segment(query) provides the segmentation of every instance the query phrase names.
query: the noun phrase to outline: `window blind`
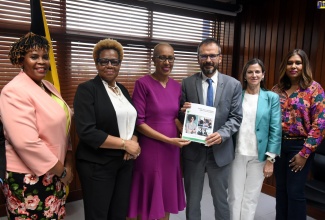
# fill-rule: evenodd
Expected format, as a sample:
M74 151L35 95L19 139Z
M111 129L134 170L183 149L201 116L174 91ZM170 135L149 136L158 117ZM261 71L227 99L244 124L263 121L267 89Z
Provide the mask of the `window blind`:
M223 61L219 71L231 76L234 34L234 18L217 15L211 17L211 13L207 16L203 13L194 15L190 12L178 14L176 9L170 10L162 10L153 6L139 1L122 1L60 0L43 0L42 2L50 31L55 54L62 95L68 104L72 107L75 91L79 84L95 77L97 73L92 56L93 47L100 40L106 38L112 38L117 40L123 45L125 54L117 81L125 85L132 95L135 80L145 75L152 73L155 69L151 60L153 48L158 42L168 42L174 47L176 58L171 76L179 82L184 78L200 70L197 61L197 46L201 40L207 37L214 37L219 41L222 47ZM0 66L1 70L0 81L0 89L18 73L19 69L11 65L8 56L10 44L29 31L30 25L30 9L29 0L0 0L0 58Z

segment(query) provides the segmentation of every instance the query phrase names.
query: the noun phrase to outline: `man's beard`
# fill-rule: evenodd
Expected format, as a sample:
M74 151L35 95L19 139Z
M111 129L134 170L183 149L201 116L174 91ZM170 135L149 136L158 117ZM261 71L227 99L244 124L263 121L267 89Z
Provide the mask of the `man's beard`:
M211 69L206 69L205 70L204 65L201 65L200 67L203 74L207 76L208 78L208 76L212 76L218 68L218 66L217 65L212 68L214 69L209 68Z

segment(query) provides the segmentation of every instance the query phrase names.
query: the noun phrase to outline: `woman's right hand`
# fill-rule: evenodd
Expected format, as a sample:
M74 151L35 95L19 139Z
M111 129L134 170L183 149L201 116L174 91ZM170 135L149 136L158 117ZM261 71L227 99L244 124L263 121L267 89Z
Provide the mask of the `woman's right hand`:
M185 102L183 105L183 107L181 107L181 111L184 112L187 110L185 109L191 108L191 103L189 102Z
M181 148L184 146L188 145L191 141L185 140L181 138L170 138L169 141L169 143L177 146Z
M73 173L71 168L66 168L66 171L67 173L65 177L61 179L61 183L62 182L66 185L68 185L72 182L73 178Z
M265 177L267 178L272 176L274 168L274 164L271 162L267 160L266 161L263 169L264 177Z
M131 155L136 158L137 157L140 155L141 151L141 149L138 142L133 140L125 140L125 151Z

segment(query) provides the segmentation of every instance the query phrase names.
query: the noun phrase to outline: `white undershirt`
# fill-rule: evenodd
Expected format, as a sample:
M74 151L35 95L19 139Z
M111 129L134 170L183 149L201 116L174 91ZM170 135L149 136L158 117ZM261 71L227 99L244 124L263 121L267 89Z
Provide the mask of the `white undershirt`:
M136 121L137 113L135 109L132 105L123 94L119 87L117 87L119 91L118 95L113 92L108 86L107 82L102 80L102 81L107 92L114 107L116 114L118 126L119 130L120 138L127 140L130 140L132 137L134 132L134 128ZM117 86L116 83L115 86Z
M246 93L245 92L244 98L242 104L243 113L243 117L241 125L238 133L237 138L236 152L242 155L251 156L258 156L257 141L255 130L256 114L257 110L258 94L253 95Z

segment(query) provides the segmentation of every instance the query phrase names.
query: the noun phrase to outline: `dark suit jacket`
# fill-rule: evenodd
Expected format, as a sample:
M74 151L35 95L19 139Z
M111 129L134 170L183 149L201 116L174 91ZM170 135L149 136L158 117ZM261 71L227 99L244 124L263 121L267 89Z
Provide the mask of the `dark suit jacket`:
M121 150L99 148L105 141L108 135L120 137L117 121L116 113L112 103L102 82L101 78L97 75L94 79L90 80L79 85L76 92L74 100L74 115L76 128L79 139L75 158L97 163L103 164L107 162L108 158L107 156L123 156L125 151ZM126 98L132 103L131 98L126 88L122 84L116 83Z
M240 125L242 120L242 107L241 103L242 97L242 87L239 81L232 77L219 73L218 74L218 82L214 105L216 108L216 115L214 125L213 132L218 132L222 138L222 144L212 146L216 163L220 167L227 165L234 159L234 146L232 137L234 133L238 131ZM205 104L203 100L202 83L201 73L196 73L182 81L182 96L181 107L184 102L188 102L201 104ZM200 143L191 142L190 144L182 148L183 157L190 160L195 160L198 154ZM183 113L180 112L180 120L184 121Z
M6 157L5 144L5 140L3 128L3 125L0 121L0 178L3 180L5 178L6 168Z

